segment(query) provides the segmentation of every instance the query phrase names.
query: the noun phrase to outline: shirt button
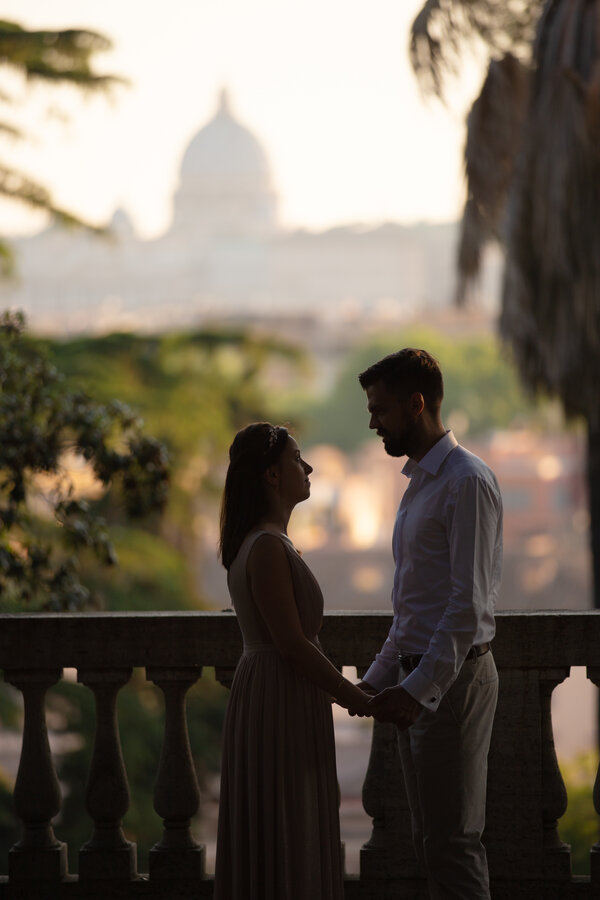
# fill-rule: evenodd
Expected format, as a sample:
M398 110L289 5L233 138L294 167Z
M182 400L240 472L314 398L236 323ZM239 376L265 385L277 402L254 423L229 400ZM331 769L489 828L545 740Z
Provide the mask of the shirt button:
M434 697L430 699L431 704L432 703L436 703L437 701L435 697Z

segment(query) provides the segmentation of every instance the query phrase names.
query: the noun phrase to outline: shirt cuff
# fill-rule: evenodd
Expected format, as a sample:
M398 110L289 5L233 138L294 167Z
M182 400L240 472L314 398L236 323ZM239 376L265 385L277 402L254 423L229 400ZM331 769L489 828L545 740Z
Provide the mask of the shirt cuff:
M378 691L380 691L387 687L394 686L398 684L399 665L392 667L386 667L375 661L374 661L364 676L362 680L366 682Z
M440 688L421 673L417 666L401 683L402 687L416 700L429 710L435 712L439 707L442 695Z

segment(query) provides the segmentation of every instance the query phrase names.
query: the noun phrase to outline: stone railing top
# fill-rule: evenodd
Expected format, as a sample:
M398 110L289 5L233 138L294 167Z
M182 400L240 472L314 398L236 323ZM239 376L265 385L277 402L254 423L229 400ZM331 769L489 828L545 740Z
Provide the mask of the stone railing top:
M55 668L174 667L235 666L242 646L236 619L231 609L226 611L21 614L0 614L0 669ZM498 612L494 652L499 667L534 668L553 668L573 665L600 667L600 609L581 612L553 611ZM321 638L324 649L337 665L368 666L385 639L391 623L391 614L381 611L334 611L325 614Z

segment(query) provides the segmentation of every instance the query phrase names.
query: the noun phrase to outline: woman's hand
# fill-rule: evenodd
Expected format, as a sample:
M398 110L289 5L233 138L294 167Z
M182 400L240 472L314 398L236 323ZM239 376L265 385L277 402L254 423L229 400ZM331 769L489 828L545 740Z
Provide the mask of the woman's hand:
M355 688L350 699L350 703L346 707L349 715L363 717L372 715L369 706L369 699L376 694L376 689L363 680L352 686Z

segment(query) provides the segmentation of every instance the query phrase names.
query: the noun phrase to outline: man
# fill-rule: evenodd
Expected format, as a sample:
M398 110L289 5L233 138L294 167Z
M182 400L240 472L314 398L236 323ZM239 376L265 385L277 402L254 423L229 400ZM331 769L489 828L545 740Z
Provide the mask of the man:
M431 900L490 900L486 853L480 839L484 828L488 752L499 683L490 645L495 632L494 611L500 582L502 547L502 502L496 478L484 462L462 447L442 423L443 378L437 361L424 350L404 349L377 362L358 377L367 396L370 425L383 440L385 451L393 457L408 456L403 472L411 481L401 501L393 532L393 548L396 567L392 595L394 618L388 638L359 686L374 695L371 704L375 717L397 721L402 766L411 813L416 853L427 875Z

